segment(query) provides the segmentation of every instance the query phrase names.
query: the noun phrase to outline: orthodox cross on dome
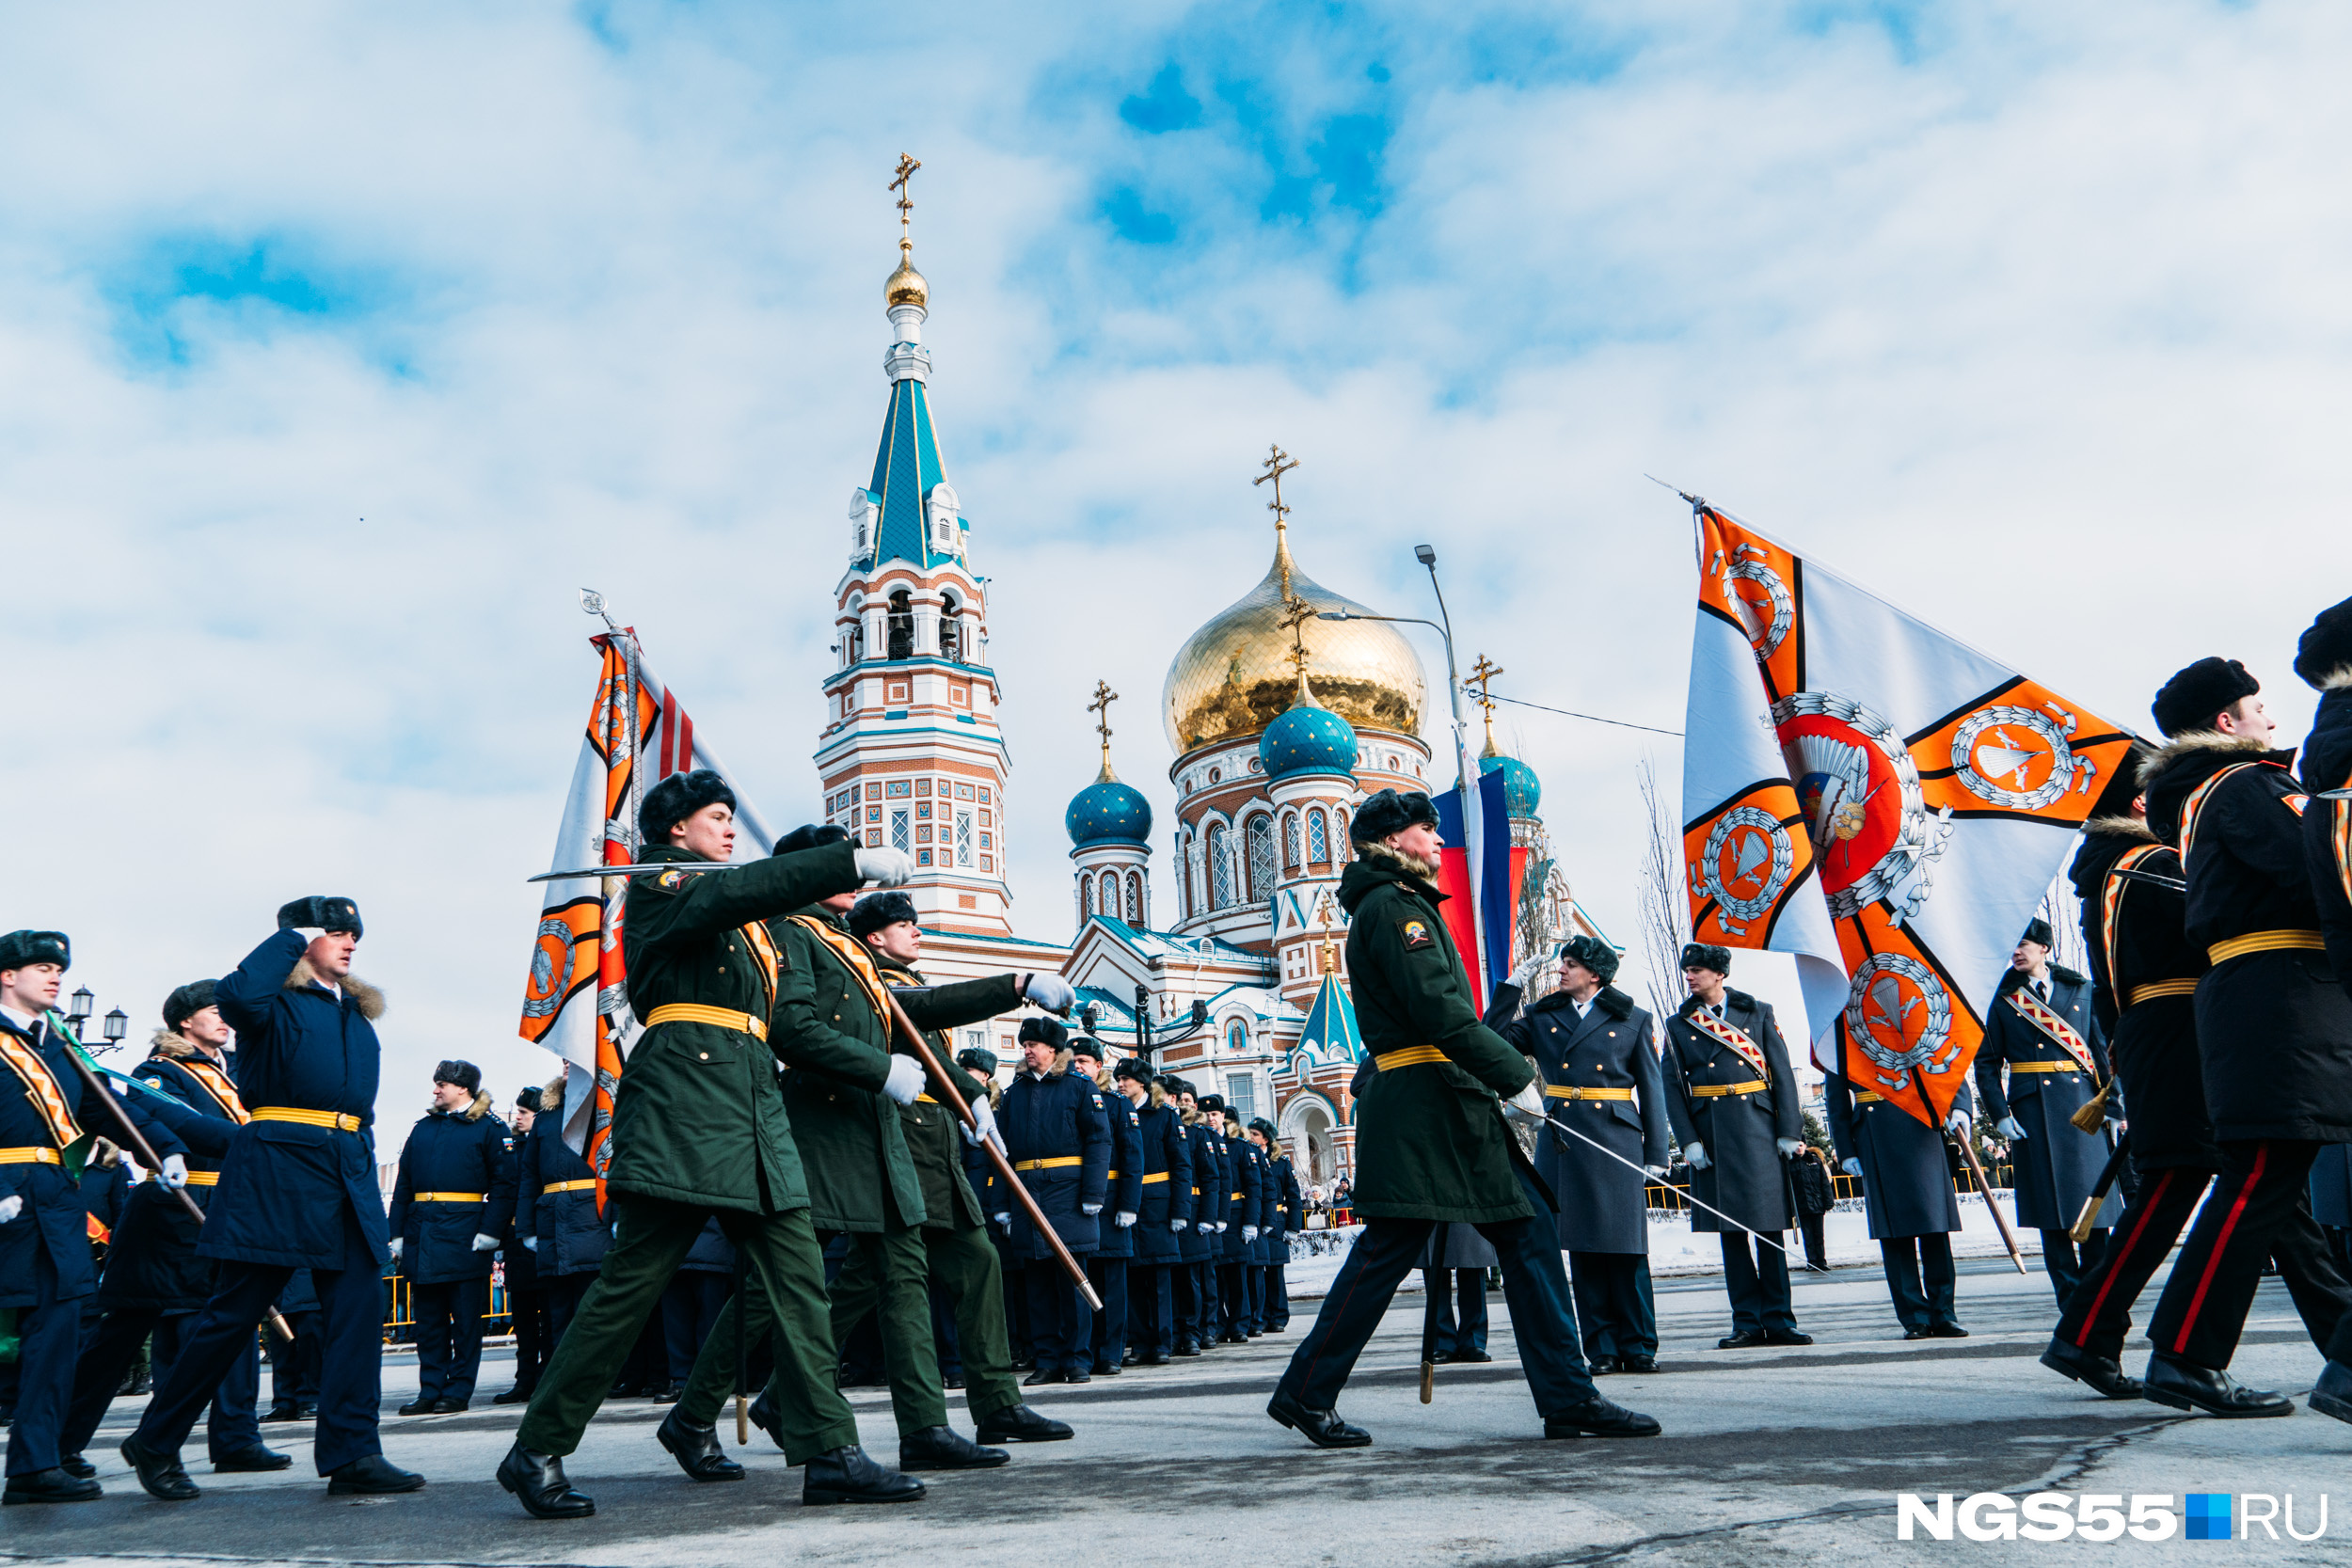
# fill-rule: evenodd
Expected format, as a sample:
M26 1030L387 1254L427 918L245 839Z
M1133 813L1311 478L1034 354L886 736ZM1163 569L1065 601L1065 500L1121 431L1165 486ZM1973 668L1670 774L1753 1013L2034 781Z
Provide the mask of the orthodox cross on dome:
M887 188L899 194L897 205L901 216L901 236L900 246L903 255L911 257L911 236L909 229L912 207L911 193L912 175L923 166L903 151L896 170L896 177Z
M1301 595L1286 591L1283 612L1277 623L1293 634L1294 647L1286 657L1295 667L1297 682L1296 703L1311 705L1316 702L1307 682L1307 669L1311 657L1303 641L1303 627L1306 623L1318 617L1314 607Z
M1483 652L1463 683L1466 688L1474 683L1478 689L1471 700L1484 710L1486 730L1486 748L1483 755L1491 757L1501 754L1495 741L1492 727L1496 701L1490 691L1491 679L1504 673L1502 668L1493 664Z
M1267 508L1277 516L1278 554L1281 562L1281 587L1285 603L1291 598L1290 566L1286 540L1286 518L1290 510L1281 498L1281 477L1300 466L1298 461L1290 457L1277 445L1269 443L1269 455L1262 466L1263 471L1253 482L1253 485L1273 482L1275 491Z
M1113 732L1108 722L1109 705L1119 699L1119 694L1110 689L1104 681L1099 680L1094 693L1095 701L1087 705L1087 711L1098 714L1097 727L1102 748L1102 768L1098 782L1116 782L1109 757L1108 743Z

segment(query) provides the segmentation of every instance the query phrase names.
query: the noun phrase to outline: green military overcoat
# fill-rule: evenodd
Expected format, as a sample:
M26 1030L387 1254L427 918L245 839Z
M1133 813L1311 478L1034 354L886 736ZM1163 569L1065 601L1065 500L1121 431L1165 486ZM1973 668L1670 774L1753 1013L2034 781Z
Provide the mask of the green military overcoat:
M784 1097L807 1176L813 1222L819 1230L871 1232L927 1223L926 1185L904 1136L901 1112L882 1095L892 1053L893 1037L850 965L800 920L822 923L840 942L863 948L841 916L814 906L769 924L783 963L771 1039L786 1067ZM1005 975L899 997L917 1027L938 1028L971 1022L1019 1006L1017 980Z
M631 1047L614 1098L608 1188L688 1204L771 1214L810 1206L803 1162L778 1085L771 1047L750 1029L692 1021L653 1023ZM843 843L718 870L689 851L664 846L644 849L641 861L675 865L631 878L624 900L624 947L631 1008L642 1021L670 1004L696 1005L766 1021L774 1004L775 979L760 948L767 936L759 922L859 885L853 848Z
M933 988L916 971L877 953L877 965L926 1037L966 1103L986 1097L987 1085L956 1066L944 1030L1011 1011L1022 1006L1018 976L1011 974ZM977 1230L986 1224L982 1208L965 1175L962 1155L964 1145L953 1110L934 1085L926 1098L898 1108L904 1138L920 1180L929 1227Z
M1496 1105L1534 1081L1527 1060L1479 1021L1464 965L1439 916L1438 891L1372 846L1368 855L1346 865L1339 899L1351 917L1345 957L1359 1026L1366 1053L1375 1057L1414 1047L1434 1046L1445 1058L1375 1072L1356 1101L1357 1164L1352 1207L1362 1215L1477 1223L1530 1217L1534 1213L1513 1163L1518 1148Z

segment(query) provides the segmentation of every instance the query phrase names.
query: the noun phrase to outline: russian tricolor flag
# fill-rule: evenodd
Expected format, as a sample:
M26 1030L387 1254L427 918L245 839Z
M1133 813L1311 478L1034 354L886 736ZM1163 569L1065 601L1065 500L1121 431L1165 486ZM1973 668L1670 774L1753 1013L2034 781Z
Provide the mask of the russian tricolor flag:
M1448 896L1439 911L1470 975L1474 1004L1483 1013L1493 987L1510 974L1513 895L1517 882L1503 777L1500 772L1477 773L1467 756L1464 763L1478 783L1475 814L1465 815L1463 790L1447 791L1435 798L1443 847L1438 889Z

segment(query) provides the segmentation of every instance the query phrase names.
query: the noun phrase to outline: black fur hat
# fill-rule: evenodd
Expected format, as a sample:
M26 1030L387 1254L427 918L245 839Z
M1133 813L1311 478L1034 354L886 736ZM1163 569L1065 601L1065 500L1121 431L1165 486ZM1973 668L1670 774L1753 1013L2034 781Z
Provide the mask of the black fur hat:
M469 1094L478 1093L481 1085L481 1071L475 1065L458 1058L439 1062L434 1072L434 1082L446 1083L464 1088Z
M2322 689L2330 675L2337 671L2352 667L2352 598L2347 598L2322 611L2300 638L2293 668L2296 674L2315 689Z
M958 1066L966 1071L984 1078L993 1077L1000 1064L995 1053L984 1048L971 1047L959 1053L956 1059Z
M2045 919L2036 917L2030 921L2020 938L2022 942L2031 942L2046 948L2054 947L2055 943L2052 928Z
M1278 1143L1277 1130L1269 1120L1263 1117L1252 1118L1247 1130L1259 1133L1266 1139L1269 1145Z
M1685 944L1681 955L1680 967L1686 970L1694 969L1710 970L1727 977L1731 965L1731 952L1727 947L1695 942Z
M1131 1056L1121 1060L1112 1069L1115 1079L1143 1083L1148 1086L1152 1081L1152 1072L1140 1056Z
M639 828L643 847L668 847L671 829L713 803L724 803L732 810L738 806L737 797L724 779L713 769L699 769L672 775L659 782L644 797L639 810Z
M771 852L775 855L797 853L853 840L849 831L831 823L803 824L778 840Z
M1420 822L1435 830L1440 825L1437 810L1428 795L1418 791L1401 794L1392 787L1385 787L1363 800L1349 825L1350 837L1356 843L1375 843Z
M515 1097L514 1103L516 1110L536 1114L542 1109L544 1094L543 1088L537 1085L522 1088Z
M34 964L46 962L71 969L70 941L64 932L26 930L12 931L0 938L0 971L21 970Z
M2239 661L2208 656L2178 672L2166 682L2152 704L2152 712L2159 729L2169 738L2188 732L2213 729L2218 714L2261 690L2260 684Z
M919 923L918 913L911 896L901 891L886 890L868 894L859 899L850 911L848 921L851 934L862 938L898 922Z
M356 938L364 936L364 927L355 900L330 895L310 895L288 902L277 911L278 929L308 927L329 931L347 931Z
M1067 1047L1069 1036L1067 1028L1057 1020L1047 1017L1031 1017L1023 1020L1018 1031L1018 1039L1023 1045L1036 1039L1049 1042L1057 1052Z
M1106 1053L1104 1048L1099 1039L1089 1035L1079 1033L1069 1036L1068 1045L1075 1056L1088 1058L1100 1063L1104 1059Z
M1562 945L1559 956L1564 959L1573 960L1592 971L1604 986L1613 983L1620 965L1620 955L1606 942L1590 935L1581 933L1569 939Z
M216 1005L216 982L211 979L202 979L178 987L166 999L161 1012L166 1028L176 1032L186 1021L197 1013Z

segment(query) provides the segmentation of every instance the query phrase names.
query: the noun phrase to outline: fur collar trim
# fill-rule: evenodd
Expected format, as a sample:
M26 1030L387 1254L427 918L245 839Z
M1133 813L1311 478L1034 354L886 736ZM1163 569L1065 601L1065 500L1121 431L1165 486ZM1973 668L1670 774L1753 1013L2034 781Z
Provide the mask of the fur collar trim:
M2247 760L2261 759L2271 754L2270 749L2255 737L2230 736L2210 729L2189 732L2172 738L2145 761L2140 769L2140 781L2144 784L2152 782L2176 762L2201 753L2243 753Z
M150 1055L174 1061L201 1060L217 1068L222 1066L199 1046L175 1031L158 1028L150 1041Z
M1596 994L1597 1007L1614 1020L1622 1021L1629 1018L1634 1009L1633 998L1612 985L1607 985ZM1530 1010L1573 1009L1574 1005L1566 990L1561 990L1550 993L1533 1006Z
M1070 1047L1064 1047L1057 1053L1052 1069L1042 1076L1048 1080L1063 1077L1071 1071L1074 1058L1074 1052ZM1033 1076L1031 1069L1025 1065L1020 1070L1020 1076Z
M1724 995L1724 1009L1726 1013L1735 1010L1753 1010L1756 1001L1751 994L1726 986ZM1687 997L1677 1010L1677 1016L1687 1019L1695 1013L1701 1006L1699 998L1693 994Z
M1401 873L1435 887L1437 883L1438 872L1435 865L1382 843L1375 841L1355 845L1356 851L1362 860Z
M550 1082L542 1087L540 1114L555 1113L560 1115L563 1108L567 1076L566 1072L559 1072Z
M340 987L355 1003L362 1018L373 1023L382 1016L387 1008L384 993L378 989L354 975L346 974ZM284 984L284 989L294 990L324 984L306 956L297 960Z
M1159 1109L1169 1103L1168 1096L1157 1083L1148 1085L1147 1095L1147 1104L1150 1109Z
M2106 834L2123 837L2144 842L2155 842L2154 835L2142 816L2125 815L2095 817L2087 822L2084 830L2087 834Z
M2058 987L2078 987L2089 983L2085 975L2064 965L2053 962L2048 965L2048 973L2054 993ZM2025 974L2012 968L2006 971L1996 988L1996 995L2004 995L2027 984Z
M469 1122L477 1122L489 1113L493 1107L492 1097L485 1092L477 1092L469 1105L461 1112L447 1112L437 1106L428 1111L426 1119L436 1117L447 1117L463 1119Z
M2325 673L2316 684L2316 688L2323 692L2352 688L2352 664L2338 666Z

